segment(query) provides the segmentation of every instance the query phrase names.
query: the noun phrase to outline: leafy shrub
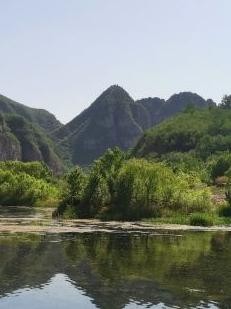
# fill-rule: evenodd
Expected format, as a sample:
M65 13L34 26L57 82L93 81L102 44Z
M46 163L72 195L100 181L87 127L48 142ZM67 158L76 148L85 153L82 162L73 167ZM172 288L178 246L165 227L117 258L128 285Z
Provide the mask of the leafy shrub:
M0 205L32 205L38 200L45 200L52 193L53 193L50 185L44 181L40 179L36 179L28 174L24 173L15 174L10 171L0 171Z
M69 216L71 217L75 216L73 214L76 210L76 207L72 207L71 212L67 209L69 205L69 207L78 205L81 201L82 200L82 196L86 186L87 177L83 170L79 167L77 167L68 173L67 173L64 178L65 184L62 189L62 194L61 201L59 205L57 210L54 212L54 216L55 215L63 214L66 210L68 211L68 216ZM70 216L70 214L70 213L73 215Z
M39 201L44 201L50 199L54 204L54 200L58 198L58 190L56 186L51 183L51 172L44 163L38 162L34 162L26 163L15 161L8 161L4 162L0 162L0 205L26 205L30 206L33 205Z
M37 179L42 179L48 181L50 181L52 177L52 173L45 163L39 161L29 162L23 163L25 162L17 161L3 161L1 162L0 163L0 170L11 171L16 174L21 173L25 173Z
M214 219L212 215L211 214L199 213L194 213L190 215L190 225L197 226L210 226L214 225Z

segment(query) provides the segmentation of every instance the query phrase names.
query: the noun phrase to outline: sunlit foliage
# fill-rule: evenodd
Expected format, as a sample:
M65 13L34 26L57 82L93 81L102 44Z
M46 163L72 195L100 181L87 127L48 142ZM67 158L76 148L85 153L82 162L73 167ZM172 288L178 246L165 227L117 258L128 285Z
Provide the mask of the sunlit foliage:
M44 201L50 198L55 198L58 194L56 186L52 182L52 173L45 164L38 162L23 163L16 161L8 161L4 162L0 162L0 205L26 205L30 206L34 204L38 201Z
M206 211L211 208L210 191L202 185L201 181L195 173L186 174L182 171L174 172L173 170L162 163L149 162L143 159L127 159L124 153L117 149L109 150L98 160L94 164L87 175L79 167L66 176L68 187L64 198L59 208L58 212L63 213L71 208L74 216L83 217L95 217L119 219L136 219L157 216L167 209L181 211L188 214L192 211Z

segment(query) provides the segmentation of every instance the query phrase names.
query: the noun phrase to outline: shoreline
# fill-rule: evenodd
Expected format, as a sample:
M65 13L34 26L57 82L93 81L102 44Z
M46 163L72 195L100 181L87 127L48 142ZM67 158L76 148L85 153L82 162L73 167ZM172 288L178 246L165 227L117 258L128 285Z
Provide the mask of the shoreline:
M139 233L152 234L159 231L191 231L198 232L202 231L206 232L208 231L213 232L220 231L227 232L231 231L231 225L215 225L210 227L173 224L151 224L138 221L131 222L113 221L101 221L97 219L90 219L56 220L29 218L6 218L0 217L0 233L45 233L49 234L74 233L92 233L96 232L111 233Z

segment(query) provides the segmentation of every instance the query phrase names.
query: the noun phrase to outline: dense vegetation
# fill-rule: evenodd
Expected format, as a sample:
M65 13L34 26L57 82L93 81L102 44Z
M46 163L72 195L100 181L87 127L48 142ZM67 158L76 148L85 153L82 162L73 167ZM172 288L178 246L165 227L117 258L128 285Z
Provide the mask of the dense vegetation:
M170 119L147 131L141 139L135 148L134 154L137 156L146 157L157 157L174 152L186 153L190 152L190 154L195 155L200 159L205 160L210 156L217 153L231 150L231 110L227 110L223 108L217 108L213 107L213 108L201 110L192 108Z
M64 214L68 216L76 216L82 218L90 218L95 217L112 219L125 219L129 220L167 215L165 213L178 212L184 214L188 214L192 212L205 212L212 211L211 194L209 189L205 187L197 175L192 173L187 174L181 171L175 173L172 169L161 163L151 163L143 159L128 159L125 154L118 149L108 150L100 159L96 161L88 173L86 173L79 167L70 172L66 177L67 186L65 190L61 205L59 207L58 214Z
M26 205L30 206L41 203L41 204L49 202L51 204L58 200L58 194L59 194L57 185L53 182L52 174L48 167L44 164L40 162L23 163L18 161L9 161L5 162L0 162L0 205Z

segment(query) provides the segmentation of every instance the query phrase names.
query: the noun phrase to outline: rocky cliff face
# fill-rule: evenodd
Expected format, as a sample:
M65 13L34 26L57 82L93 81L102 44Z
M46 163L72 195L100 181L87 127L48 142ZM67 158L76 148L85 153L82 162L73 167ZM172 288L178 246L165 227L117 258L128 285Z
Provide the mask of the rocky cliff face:
M43 161L55 172L60 172L63 168L63 164L58 151L49 137L52 131L59 129L62 125L55 117L55 116L44 110L31 108L16 102L4 96L0 95L0 160L11 160L32 161L37 161L35 160Z
M125 90L117 86L113 86L108 89L85 111L59 130L56 135L59 139L68 140L71 152L73 163L77 163L81 165L87 165L102 154L108 148L118 146L122 149L127 149L133 146L138 135L139 137L143 130L133 116L133 106L135 103Z
M0 114L0 159L1 161L6 160L20 160L21 158L21 150L20 143L10 131L5 121L4 117Z
M92 105L66 125L62 127L55 132L54 136L59 142L60 146L64 145L69 148L71 159L74 164L87 165L100 156L108 148L118 146L122 149L126 150L134 146L145 130L153 126L167 118L183 110L189 105L194 105L198 107L206 107L209 103L198 95L191 93L181 93L173 96L167 101L157 98L150 98L134 101L124 89L116 85L110 87L100 95Z
M29 122L23 117L19 116L15 114L0 114L0 161L7 160L35 161L44 161L53 171L58 173L62 171L63 167L63 163L57 154L53 143L45 133L36 126Z
M17 115L9 114L5 116L5 125L13 137L17 144L17 155L14 159L20 160L25 162L30 161L43 161L52 169L56 172L61 172L63 164L56 151L53 143L45 133L26 120L22 117ZM16 148L12 142L12 151ZM7 158L8 160L11 158Z

